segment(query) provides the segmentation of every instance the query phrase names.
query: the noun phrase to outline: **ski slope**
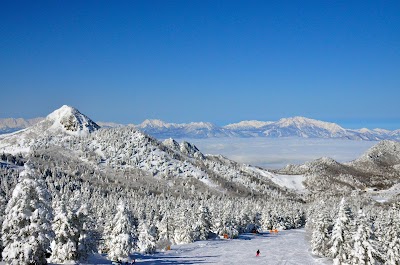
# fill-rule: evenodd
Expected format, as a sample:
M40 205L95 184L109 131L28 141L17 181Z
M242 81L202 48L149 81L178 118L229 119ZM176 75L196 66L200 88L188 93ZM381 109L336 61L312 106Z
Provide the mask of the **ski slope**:
M266 233L257 235L249 234L240 235L239 239L229 240L224 240L202 241L184 245L173 246L171 251L150 256L145 256L139 261L145 264L242 264L331 264L325 259L320 259L312 256L308 250L309 245L305 238L305 229L295 230L283 231L277 234ZM254 256L258 248L261 253L259 257Z
M274 265L283 264L287 265L296 264L301 265L324 264L333 264L329 259L314 257L309 251L309 244L305 238L305 229L297 229L295 230L280 231L278 234L265 233L256 235L252 234L243 234L237 239L200 241L189 244L179 245L175 245L171 247L171 251L161 252L151 255L134 255L137 264L145 265L182 264L225 264L230 265L235 264L239 265L250 264L269 264ZM91 259L90 264L112 264L104 257L97 256ZM261 253L259 257L254 256L258 248Z
M243 234L237 239L220 239L204 241L198 241L190 244L178 245L173 245L170 251L162 252L158 252L152 255L146 255L136 254L132 256L136 259L136 264L145 265L186 264L205 264L238 265L250 264L277 265L291 265L295 264L302 265L325 264L332 264L332 261L326 258L313 257L309 251L309 244L305 238L305 229L297 229L293 230L281 231L277 234L264 233L255 235L253 234ZM91 257L87 264L111 264L111 261L107 260L106 256L96 255ZM254 256L258 248L261 253L259 257ZM0 262L1 265L6 263Z

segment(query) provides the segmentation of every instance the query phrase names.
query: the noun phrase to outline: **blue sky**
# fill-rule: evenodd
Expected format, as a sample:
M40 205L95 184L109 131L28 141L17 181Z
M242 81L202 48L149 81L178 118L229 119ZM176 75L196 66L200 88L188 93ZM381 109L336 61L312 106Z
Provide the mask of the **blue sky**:
M303 116L361 127L381 124L387 128L400 128L400 1L233 1L202 0L196 1L13 1L2 0L0 4L0 80L1 93L0 118L44 116L64 104L72 105L95 120L125 123L139 123L148 118L156 118L171 122L208 121L221 125L247 119L274 120L282 117Z

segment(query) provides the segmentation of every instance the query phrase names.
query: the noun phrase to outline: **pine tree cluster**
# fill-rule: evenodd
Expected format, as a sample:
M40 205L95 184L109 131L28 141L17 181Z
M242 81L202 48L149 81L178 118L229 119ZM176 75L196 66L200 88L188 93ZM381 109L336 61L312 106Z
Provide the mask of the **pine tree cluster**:
M332 204L321 201L312 205L308 211L307 228L310 232L311 249L313 254L318 256L329 257L333 259L334 264L400 264L400 226L398 222L400 215L400 205L396 202L389 207L384 205L378 206L371 202L367 202L359 198L357 199L350 197L337 202L331 207L328 206Z

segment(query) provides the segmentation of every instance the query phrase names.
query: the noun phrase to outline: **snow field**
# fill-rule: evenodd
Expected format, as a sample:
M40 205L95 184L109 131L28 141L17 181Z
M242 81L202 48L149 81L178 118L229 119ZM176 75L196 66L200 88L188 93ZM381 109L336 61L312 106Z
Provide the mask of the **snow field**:
M264 233L256 235L252 234L241 234L238 239L230 240L220 240L198 241L190 244L174 245L171 247L171 251L163 252L158 252L152 255L133 255L136 259L136 264L147 265L180 264L210 264L233 265L255 265L259 264L268 265L295 265L332 264L332 261L326 258L319 258L311 255L309 251L309 244L305 238L305 229L297 229L291 230L281 231L277 234ZM91 257L87 263L79 263L82 264L112 264L106 257L97 254ZM260 249L260 257L255 256L257 249ZM3 261L0 265L6 265Z
M329 259L312 256L309 250L309 243L306 241L304 229L280 231L277 235L269 232L255 235L253 234L241 234L238 239L198 241L190 244L174 245L171 247L171 251L161 252L151 255L135 255L136 260L136 264L156 265L169 264L200 264L243 265L248 264L255 265L259 264L276 265L290 265L295 264L302 265L325 264L333 264ZM110 264L111 262L102 257L102 259L97 256L91 259L89 264ZM260 256L256 257L256 252L258 248L260 251Z

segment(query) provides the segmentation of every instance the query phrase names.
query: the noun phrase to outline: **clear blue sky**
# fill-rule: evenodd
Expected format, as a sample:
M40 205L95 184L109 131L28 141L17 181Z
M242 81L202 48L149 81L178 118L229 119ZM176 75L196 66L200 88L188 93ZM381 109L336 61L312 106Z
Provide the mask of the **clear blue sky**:
M148 118L157 118L170 122L209 121L221 125L246 119L269 120L298 115L361 127L373 124L400 128L400 1L307 1L233 1L202 0L171 1L167 0L155 1L15 1L1 0L0 5L0 118L11 117L31 118L45 115L64 104L73 105L96 121L111 121L123 123L139 123Z

